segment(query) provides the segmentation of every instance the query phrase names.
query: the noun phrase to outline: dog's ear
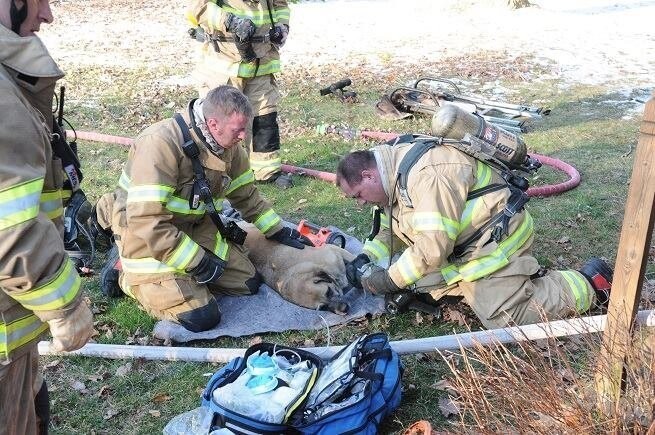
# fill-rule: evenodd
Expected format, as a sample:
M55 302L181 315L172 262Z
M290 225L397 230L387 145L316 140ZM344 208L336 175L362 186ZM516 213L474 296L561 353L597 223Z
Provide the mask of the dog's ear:
M316 284L323 282L328 283L333 283L335 282L333 278L324 270L317 270L317 272L314 277L313 282Z

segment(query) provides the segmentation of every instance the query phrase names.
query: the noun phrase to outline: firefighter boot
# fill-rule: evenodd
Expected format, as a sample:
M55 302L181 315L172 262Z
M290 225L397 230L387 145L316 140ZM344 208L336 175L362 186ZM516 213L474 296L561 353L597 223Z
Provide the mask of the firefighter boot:
M117 244L113 244L107 255L107 259L101 270L100 283L101 290L104 295L108 297L119 297L123 295L123 293L119 285L120 264L120 260Z
M591 284L595 291L598 306L607 307L610 298L611 286L613 275L613 270L606 262L599 258L592 257L584 264L580 270L580 273L586 277Z
M94 205L87 221L87 226L89 230L90 234L94 241L96 250L102 252L106 252L112 247L113 234L110 228L106 229L101 226L98 221L96 206Z
M279 172L275 174L269 179L265 182L270 183L276 187L282 190L286 190L287 189L293 187L293 182L291 174L286 174Z

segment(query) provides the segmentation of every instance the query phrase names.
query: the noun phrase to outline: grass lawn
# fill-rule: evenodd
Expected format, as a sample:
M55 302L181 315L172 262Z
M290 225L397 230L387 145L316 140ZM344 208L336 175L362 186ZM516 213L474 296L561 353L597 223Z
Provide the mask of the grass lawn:
M602 103L611 98L602 87L573 86L564 88L556 81L529 83L509 74L492 78L516 93L507 100L550 106L552 114L536 124L524 137L531 151L559 158L577 167L583 182L575 189L558 196L534 199L527 205L536 222L535 256L547 267L578 268L589 255L604 256L613 263L617 247L640 117L628 116L630 107ZM158 433L173 416L199 406L199 395L210 375L220 367L214 364L108 360L77 357L41 357L50 391L54 434ZM346 106L335 98L319 96L317 83L329 83L340 78L337 74L327 77L311 71L303 73L279 76L283 97L280 111L283 161L293 165L333 171L340 156L349 150L371 146L372 142L320 136L314 131L317 124L329 123L376 130L428 132L428 119L389 122L376 118L372 105L387 87L423 71L397 71L387 76L374 76L364 71L350 71L360 102ZM165 79L181 72L172 68L150 69L109 69L67 66L67 117L77 129L133 136L148 124L184 109L187 101L196 96L192 87L169 84ZM362 239L370 228L370 210L358 208L353 202L342 197L335 187L320 181L295 176L296 187L283 192L264 185L260 190L272 201L277 212L289 220L304 218L322 225L336 225ZM404 392L402 406L383 424L383 433L399 433L417 419L427 419L443 431L453 427L440 410L438 401L448 395L434 386L449 375L449 369L436 353L402 357L406 368L403 384ZM109 300L100 295L97 276L84 279L85 293L94 308L98 343L162 344L149 335L155 322L129 299ZM344 344L366 332L385 331L395 340L443 335L463 328L455 323L439 322L430 317L412 313L369 319L330 331L331 344ZM128 150L116 145L80 141L79 148L86 175L84 188L92 202L115 185ZM327 331L262 334L264 340L302 347L307 341L321 346L327 342ZM254 337L190 344L207 347L247 347ZM537 185L561 181L564 176L546 167L532 182ZM462 71L440 65L440 76L457 77ZM468 81L482 83L491 78L469 73ZM95 266L99 271L103 259L98 257Z

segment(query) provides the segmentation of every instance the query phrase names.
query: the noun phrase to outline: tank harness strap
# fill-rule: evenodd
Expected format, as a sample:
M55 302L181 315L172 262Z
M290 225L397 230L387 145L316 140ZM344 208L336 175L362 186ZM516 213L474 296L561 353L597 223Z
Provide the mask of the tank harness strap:
M80 162L70 144L66 141L64 133L54 117L53 118L53 133L51 141L51 147L54 155L61 159L62 167L67 177L67 184L64 184L64 190L69 188L74 192L79 190L83 176Z
M209 183L205 175L205 172L199 159L199 150L198 146L191 136L190 131L186 123L180 114L176 113L174 118L182 133L183 139L182 149L185 155L191 159L194 175L194 181L193 192L189 200L189 204L192 209L197 209L199 204L199 200L202 199L204 203L212 221L215 225L223 238L242 246L246 237L246 232L242 230L231 220L226 227L215 207ZM193 121L192 107L190 104L190 116Z
M371 230L368 236L367 235L367 240L372 241L374 240L375 236L379 233L381 225L381 218L382 210L378 207L377 206L374 210L373 220Z

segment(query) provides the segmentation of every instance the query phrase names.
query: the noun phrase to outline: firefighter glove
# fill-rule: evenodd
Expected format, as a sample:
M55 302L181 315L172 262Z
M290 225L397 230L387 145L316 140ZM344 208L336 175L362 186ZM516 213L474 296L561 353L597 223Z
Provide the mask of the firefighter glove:
M216 283L220 278L224 272L226 262L209 251L205 251L204 255L198 265L187 272L200 284Z
M346 276L350 285L356 288L362 289L362 281L363 267L370 263L370 258L365 254L361 252L354 260L350 262L346 263Z
M364 290L367 290L374 294L383 295L381 294L400 292L402 289L395 284L390 277L387 270L376 266L371 266L371 273L361 278L361 283Z
M231 13L227 13L224 20L224 23L227 31L233 33L237 42L249 42L256 30L254 23L248 18L241 18Z
M285 43L289 32L289 27L285 24L277 24L273 26L269 32L269 37L271 42L278 47L282 47Z
M86 303L82 300L76 307L62 318L53 319L48 321L52 338L52 349L56 351L72 351L81 348L91 338L93 331L93 316Z
M282 229L267 237L268 239L273 240L288 246L298 249L304 249L305 246L314 246L309 239L302 235L296 230L288 227L283 227Z

